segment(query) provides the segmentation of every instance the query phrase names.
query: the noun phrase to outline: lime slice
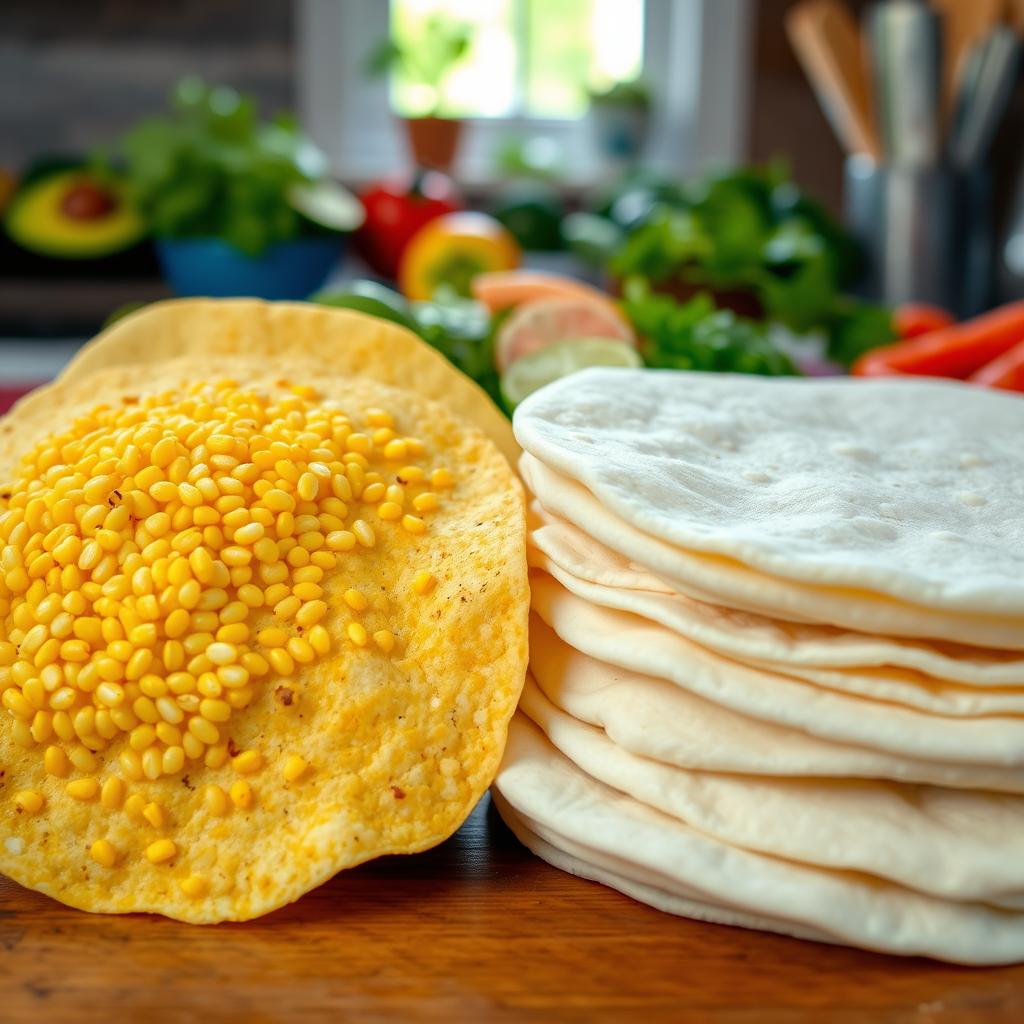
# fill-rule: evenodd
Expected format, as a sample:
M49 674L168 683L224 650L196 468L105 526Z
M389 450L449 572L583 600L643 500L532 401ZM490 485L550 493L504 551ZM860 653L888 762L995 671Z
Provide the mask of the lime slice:
M502 396L510 410L531 394L545 385L579 370L594 366L635 368L643 365L641 358L634 348L625 342L615 339L596 337L562 340L520 357L504 373L501 380Z

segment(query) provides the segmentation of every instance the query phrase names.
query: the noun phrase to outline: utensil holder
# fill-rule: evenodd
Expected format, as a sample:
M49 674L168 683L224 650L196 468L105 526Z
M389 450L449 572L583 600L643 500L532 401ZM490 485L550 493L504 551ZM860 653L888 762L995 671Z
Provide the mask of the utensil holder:
M934 303L959 316L970 316L987 308L991 294L992 264L991 180L986 168L960 172L944 164L929 166L879 165L863 155L853 155L846 160L844 203L846 225L863 249L867 268L860 290L865 297L888 304L911 302Z

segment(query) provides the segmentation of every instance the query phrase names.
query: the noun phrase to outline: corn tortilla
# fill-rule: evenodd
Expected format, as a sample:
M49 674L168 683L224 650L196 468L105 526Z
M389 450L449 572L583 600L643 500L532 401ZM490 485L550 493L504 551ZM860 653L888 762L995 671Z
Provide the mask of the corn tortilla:
M111 325L78 353L61 374L61 382L73 381L99 369L117 365L156 363L179 357L239 356L272 360L301 358L321 362L326 372L364 376L412 391L437 401L487 434L514 466L520 452L507 419L475 382L451 365L442 355L401 326L361 313L298 302L268 302L252 299L188 299L169 300L151 304Z
M281 679L271 672L255 686L252 702L230 718L230 753L257 751L263 766L244 776L232 760L215 768L189 761L181 771L127 783L126 796L137 793L162 808L164 821L159 827L119 809L69 798L65 787L84 773L55 777L44 770L41 745L25 749L12 738L12 717L0 707L0 873L75 907L98 912L150 911L193 923L249 919L288 903L341 870L384 854L420 852L456 831L492 781L527 669L527 593L524 502L520 484L491 441L438 404L371 379L326 374L322 365L289 360L287 382L280 362L233 359L229 370L238 390L288 395L288 384L311 385L357 420L369 408L391 410L398 429L423 441L422 466L448 466L456 479L420 535L357 508L377 533L375 546L351 551L323 579L330 652ZM36 443L100 403L130 409L144 396L221 378L224 359L194 357L87 371L82 368L25 401L0 424L0 480L11 479L14 463ZM239 780L250 784L253 804L216 816L204 801L205 787L212 782L228 793ZM346 631L357 620L369 634L386 629L399 639L392 653L353 643ZM116 773L126 734L119 734L99 755L98 782ZM174 306L151 311L166 330L153 332L156 347L179 335L169 322ZM15 801L25 790L40 794L45 802L39 813L21 813ZM176 855L152 864L145 853L160 839L172 839ZM116 850L116 864L103 866L89 853L100 838ZM249 618L253 632L273 624L271 610L258 607ZM343 596L355 587L370 605L357 614ZM307 766L300 779L286 780L288 767L296 756ZM268 307L252 302L252 316L275 321ZM431 573L432 589L418 593L418 574Z

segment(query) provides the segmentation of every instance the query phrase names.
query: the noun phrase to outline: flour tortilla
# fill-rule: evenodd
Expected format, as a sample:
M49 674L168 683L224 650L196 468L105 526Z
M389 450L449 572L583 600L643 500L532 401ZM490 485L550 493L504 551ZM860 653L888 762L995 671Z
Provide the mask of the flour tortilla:
M586 880L597 882L660 911L702 922L773 932L807 940L836 944L836 939L823 933L785 921L750 915L730 907L708 903L679 882L672 892L632 878L629 874L650 875L629 864L577 844L536 823L528 824L495 789L491 795L502 819L520 842L543 861L565 872Z
M550 703L578 719L603 729L614 743L634 753L683 768L744 775L854 779L878 779L1024 794L1024 769L945 764L896 755L819 738L799 730L746 716L669 683L590 658L566 644L535 614L530 623L531 672Z
M862 697L909 706L928 713L958 717L976 717L1003 713L1024 714L1024 688L985 689L936 679L916 671L885 666L862 668L829 668L750 657L750 648L773 635L787 637L792 645L797 626L789 633L780 625L764 620L766 636L757 637L757 625L752 626L754 644L748 642L747 634L738 626L731 628L735 619L755 617L718 608L677 595L662 595L589 583L562 569L559 564L532 545L527 548L530 566L545 571L574 595L597 606L633 613L670 629L708 649L750 665L802 679L822 687ZM813 634L814 627L803 627ZM854 634L846 634L856 643Z
M1024 688L1024 656L1014 652L994 650L938 641L921 641L860 633L825 625L791 622L691 599L587 535L577 527L549 513L534 499L530 502L528 519L531 556L542 567L550 564L585 588L583 595L597 603L630 611L633 602L643 602L645 609L661 608L667 625L700 643L736 656L790 665L829 668L902 668L947 682L987 688Z
M529 678L519 707L563 755L595 779L706 834L731 845L819 867L857 871L944 899L1024 906L1024 797L864 780L792 779L734 776L686 770L638 756L615 745L601 730L580 722L554 707Z
M918 607L877 593L799 583L757 572L730 558L684 550L637 529L602 505L591 493L570 478L552 470L528 454L520 462L521 473L545 510L570 522L612 550L643 567L679 591L698 600L792 621L823 623L880 635L932 638L972 645L1017 650L1024 649L1024 620Z
M323 373L353 374L407 389L446 406L449 411L481 429L494 442L514 467L519 451L507 419L484 391L440 354L405 328L381 319L351 311L298 302L266 302L254 299L186 298L153 303L115 322L87 345L67 365L58 380L65 382L77 381L96 370L119 365L145 365L182 357L223 358L223 369L228 372L235 357L263 359L279 368L296 360L319 361Z
M588 370L535 393L516 410L515 431L521 446L548 465L585 485L606 508L638 529L682 549L734 559L763 574L810 585L864 589L916 606L975 614L1024 618L1024 455L1024 403L1019 396L953 382L906 378L882 381L850 379L815 380L606 368Z
M830 740L872 748L897 755L956 764L1024 766L1024 718L1004 716L969 719L958 719L923 714L910 708L879 703L820 688L794 678L725 659L635 615L596 607L575 597L553 579L535 571L531 574L532 608L569 645L590 656L633 671L663 679L747 715L789 726Z
M509 743L495 783L498 792L534 832L540 825L580 845L632 863L648 884L670 890L680 883L707 903L725 903L755 917L794 922L798 927L823 932L840 942L891 953L923 955L964 963L1012 963L1024 958L1024 915L979 904L946 902L855 873L829 871L746 851L715 840L594 780L562 756L522 714L516 714L510 730Z

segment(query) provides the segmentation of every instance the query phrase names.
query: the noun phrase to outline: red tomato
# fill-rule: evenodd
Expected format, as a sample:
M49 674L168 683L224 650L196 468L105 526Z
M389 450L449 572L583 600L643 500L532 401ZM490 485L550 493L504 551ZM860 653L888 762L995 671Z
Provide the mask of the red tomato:
M408 243L421 227L440 216L461 209L461 203L454 183L439 171L418 172L412 179L382 181L373 184L359 195L366 212L365 222L355 237L360 254L376 272L389 278L396 278L402 253Z
M947 311L937 306L921 303L905 303L895 309L893 315L893 326L899 338L910 339L951 325L956 321Z

